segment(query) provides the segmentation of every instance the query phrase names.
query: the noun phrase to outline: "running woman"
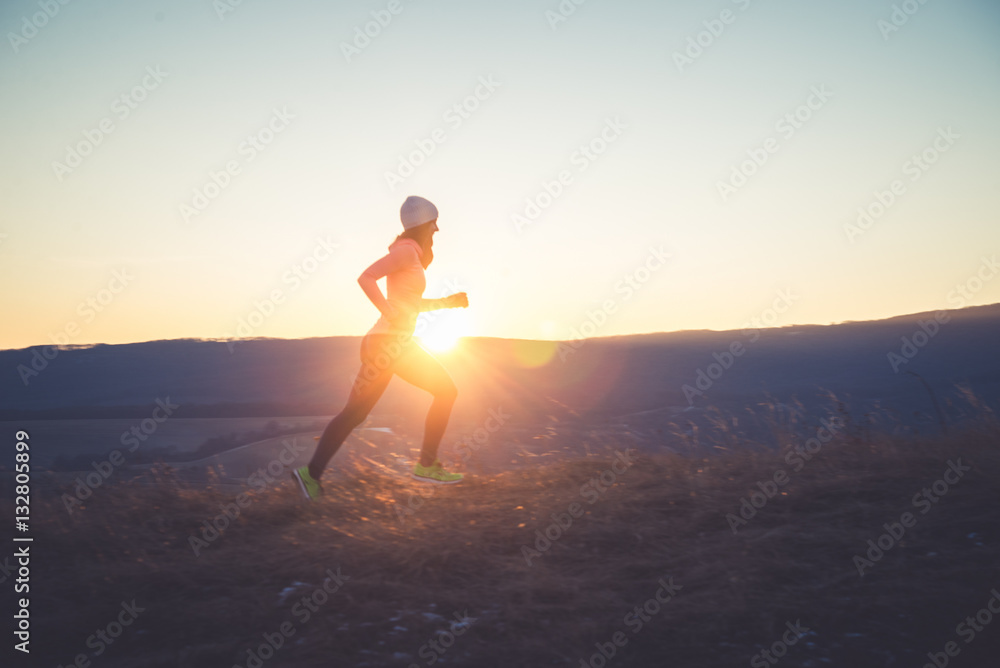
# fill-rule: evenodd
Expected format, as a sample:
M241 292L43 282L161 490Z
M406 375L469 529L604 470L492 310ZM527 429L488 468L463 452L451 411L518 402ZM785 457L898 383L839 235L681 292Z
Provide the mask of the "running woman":
M400 215L404 230L389 247L389 253L367 268L358 279L359 285L382 315L361 341L361 365L344 408L325 428L309 465L292 471L292 476L306 498L313 499L323 492L319 480L324 470L348 435L365 420L394 375L432 394L433 400L427 415L420 458L412 473L414 479L434 483L456 483L462 481L463 475L446 471L437 457L437 450L446 428L457 393L455 384L443 365L412 338L418 314L424 311L468 306L467 294L462 292L438 299L426 299L422 297L426 284L424 271L433 259L433 236L437 231L438 211L434 204L422 197L410 196L402 205ZM387 298L382 293L376 281L386 276Z

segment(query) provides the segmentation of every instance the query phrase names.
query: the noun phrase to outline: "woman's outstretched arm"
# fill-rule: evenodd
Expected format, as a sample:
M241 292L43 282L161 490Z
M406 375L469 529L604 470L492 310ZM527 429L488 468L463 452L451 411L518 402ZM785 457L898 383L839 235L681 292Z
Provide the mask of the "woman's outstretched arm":
M421 298L419 305L419 311L422 312L432 311L446 308L443 304L444 299L433 299Z
M421 299L420 308L421 312L426 311L430 311L448 308L463 308L468 306L468 300L466 292L459 292L440 299Z

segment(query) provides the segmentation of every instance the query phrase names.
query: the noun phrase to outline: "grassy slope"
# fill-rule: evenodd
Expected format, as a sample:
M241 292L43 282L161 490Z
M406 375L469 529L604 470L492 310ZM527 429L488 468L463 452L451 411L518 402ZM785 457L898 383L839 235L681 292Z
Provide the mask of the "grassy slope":
M411 513L398 514L413 491L427 489L363 466L317 504L305 504L285 485L257 494L235 523L195 558L188 537L237 492L231 488L192 489L177 485L110 487L70 517L51 491L35 500L33 581L36 657L55 665L88 651L86 637L115 618L121 601L135 601L146 610L94 666L246 666L246 651L289 620L296 633L264 666L335 666L428 665L419 649L448 624L439 618L466 611L477 620L437 662L442 665L576 666L620 630L629 641L610 665L748 666L751 656L780 637L786 622L799 620L813 632L790 649L781 666L919 666L955 636L957 622L983 607L1000 580L999 431L991 421L959 434L938 438L838 437L796 474L776 452L736 452L717 457L644 456L592 505L579 495L582 484L611 465L607 458L578 459L438 488ZM851 561L882 528L908 510L917 513L918 523L862 579ZM734 536L725 520L760 480L769 479L781 467L792 480ZM575 501L587 509L552 547L528 566L521 549ZM974 468L924 516L912 506L911 497L938 479L957 457ZM659 579L669 577L683 589L637 633L622 618L657 592ZM321 585L327 568L350 578L306 623L294 611L295 602ZM953 666L982 666L1000 639L1000 619L954 660ZM295 582L304 583L281 604L280 593Z

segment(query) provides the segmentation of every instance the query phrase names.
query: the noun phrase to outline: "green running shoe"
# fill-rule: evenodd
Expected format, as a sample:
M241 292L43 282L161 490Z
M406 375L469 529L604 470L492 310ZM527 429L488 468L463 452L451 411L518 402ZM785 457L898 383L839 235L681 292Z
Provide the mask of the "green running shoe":
M414 479L424 482L440 484L451 484L461 482L464 477L462 474L452 473L445 471L440 461L436 460L431 466L425 467L417 462L411 475Z
M290 473L306 499L313 500L323 494L323 489L321 484L310 475L308 465L294 470Z

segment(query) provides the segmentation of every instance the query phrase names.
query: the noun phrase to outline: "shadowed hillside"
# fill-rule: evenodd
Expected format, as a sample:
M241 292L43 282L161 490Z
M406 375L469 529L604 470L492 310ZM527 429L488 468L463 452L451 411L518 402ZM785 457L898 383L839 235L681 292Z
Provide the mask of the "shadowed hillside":
M698 331L600 338L574 344L470 337L455 350L439 355L461 389L455 415L475 420L486 407L500 406L526 420L556 414L567 420L583 414L589 422L656 410L668 416L684 411L698 415L710 404L734 412L756 404L765 391L781 403L796 398L809 410L823 403L827 390L848 398L859 411L877 404L896 413L900 421L918 424L940 422L928 393L917 373L935 393L944 393L960 382L988 402L1000 397L1000 305L941 312L948 321L920 328L936 318L933 312L880 321L725 332ZM340 409L358 366L359 337L334 337L297 340L262 339L235 343L181 340L57 350L38 348L0 352L0 409L2 419L144 416L156 399L168 397L181 406L177 414L183 417L329 415ZM417 417L425 410L423 393L397 380L392 383L377 410ZM20 375L34 360L42 369L23 383ZM917 342L907 358L904 339ZM888 354L899 355L894 369ZM733 345L743 352L732 357ZM44 350L55 358L43 360ZM933 337L920 333L931 328Z
M1000 429L991 411L982 407L979 419L946 437L891 436L847 425L818 448L798 438L786 439L777 453L735 446L726 456L707 458L629 453L627 442L605 444L621 454L567 459L442 488L419 486L359 456L340 463L343 476L318 503L304 504L283 480L257 491L226 485L190 486L162 469L153 484L112 484L69 514L58 497L69 479L51 473L35 482L33 582L41 582L32 601L38 658L56 666L83 652L108 667L247 666L263 655L266 666L604 666L598 651L615 652L613 665L706 667L746 665L765 650L786 655L781 666L919 666L954 640L961 646L955 666L986 668L1000 647L997 621L972 637L956 635L956 625L985 607L999 586L1000 520L996 481L1000 475ZM136 616L110 645L93 635L129 609ZM12 514L6 493L0 511ZM798 464L802 446L813 454Z

